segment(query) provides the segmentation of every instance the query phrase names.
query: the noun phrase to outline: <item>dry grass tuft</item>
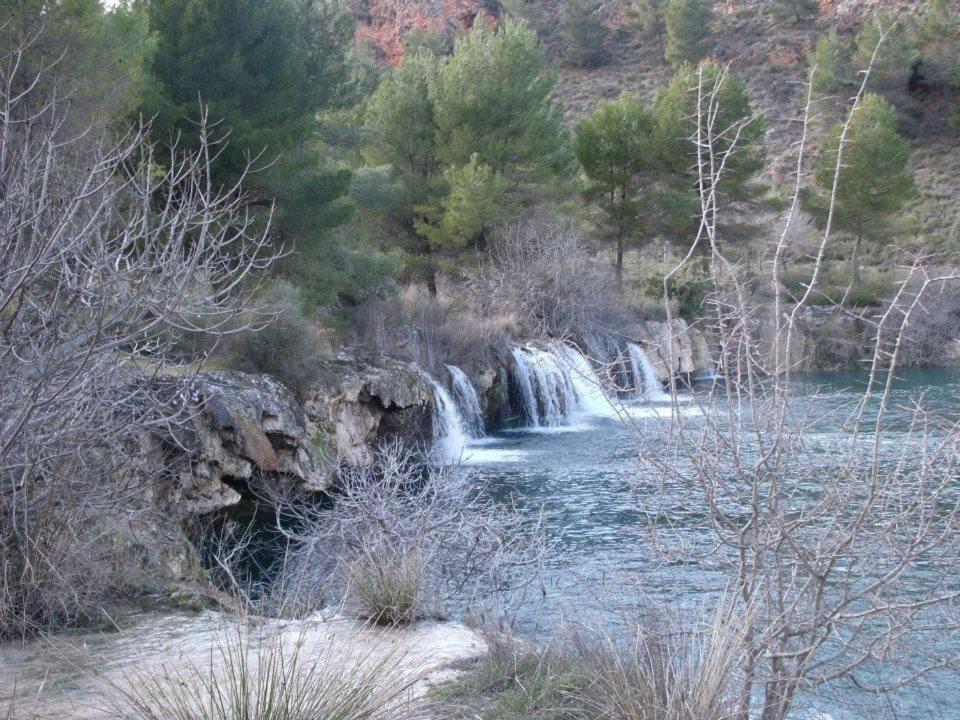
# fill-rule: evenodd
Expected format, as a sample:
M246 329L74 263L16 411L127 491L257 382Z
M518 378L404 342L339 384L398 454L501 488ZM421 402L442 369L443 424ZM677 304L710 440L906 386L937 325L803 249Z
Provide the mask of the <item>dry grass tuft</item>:
M165 666L160 673L136 675L110 684L113 697L110 710L126 720L374 720L402 720L415 717L422 711L423 701L417 699L413 689L421 677L399 670L404 665L394 652L380 656L368 650L359 653L328 645L309 645L302 633L292 637L270 630L258 634L250 625L240 625L222 634L205 662L187 661Z

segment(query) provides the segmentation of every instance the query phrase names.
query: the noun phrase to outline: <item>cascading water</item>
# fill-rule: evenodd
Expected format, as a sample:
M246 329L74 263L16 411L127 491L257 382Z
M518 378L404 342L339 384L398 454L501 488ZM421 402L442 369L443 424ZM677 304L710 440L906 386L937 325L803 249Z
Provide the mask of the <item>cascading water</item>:
M515 374L528 424L534 427L563 425L569 423L576 415L613 416L617 413L602 389L602 384L586 357L573 347L557 343L544 350L531 346L512 350L516 370Z
M521 392L525 415L530 425L536 427L540 425L540 417L537 402L537 397L533 388L533 374L531 368L532 363L528 359L528 354L521 348L517 347L512 350L515 368L515 375Z
M484 437L484 427L483 414L477 392L467 376L458 366L448 365L446 367L451 377L451 385L454 397L460 409L465 431L471 439L478 439Z
M663 402L670 399L669 394L663 390L663 385L656 373L646 353L638 345L628 342L627 346L634 386L638 395L642 394L646 400L654 402Z
M455 462L460 460L469 440L463 420L453 399L443 386L428 375L425 375L433 390L434 400L432 416L433 434L433 449L444 460Z
M594 416L617 417L616 409L604 390L604 385L588 360L580 351L569 345L557 344L552 347L569 369L567 374L579 400L579 411L584 414Z

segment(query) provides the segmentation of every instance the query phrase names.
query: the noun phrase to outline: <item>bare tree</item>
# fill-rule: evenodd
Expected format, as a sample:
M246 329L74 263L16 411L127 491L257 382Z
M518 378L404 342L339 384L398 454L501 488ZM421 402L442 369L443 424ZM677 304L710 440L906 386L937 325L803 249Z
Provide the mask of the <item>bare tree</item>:
M695 143L701 205L701 225L676 273L703 247L708 254L715 291L710 299L711 323L727 380L697 398L703 412L695 417L679 413L660 428L665 446L643 442L643 460L656 470L664 509L653 524L667 556L683 555L701 567L721 571L743 606L754 608L744 635L747 648L739 670L738 717L750 718L752 702L760 701L762 720L784 720L803 697L840 681L874 693L895 690L938 668L957 669L950 653L936 653L937 639L960 627L953 607L960 591L955 581L960 547L960 505L955 486L960 448L956 419L939 417L919 399L904 408L893 408L892 389L911 326L930 297L958 278L953 272L938 272L924 256L911 259L895 296L873 324L874 342L865 387L856 401L841 406L842 397L824 398L827 408L804 397L794 376L797 318L818 284L832 236L829 218L814 257L814 273L805 293L790 306L783 296L779 277L792 235L785 230L763 262L774 278L776 326L773 351L767 353L752 330L760 314L769 310L754 302L746 287L753 270L728 257L718 239L716 192L742 126L716 127L719 83L701 78L698 89ZM796 185L784 229L792 226L803 188L810 98L808 94L799 146ZM829 422L835 444L826 455L814 437ZM856 113L870 69L849 109ZM843 161L844 129L837 161L837 179Z
M157 470L141 461L140 445L146 432L161 432L182 413L185 397L159 391L155 380L169 364L174 330L219 334L241 330L237 317L249 308L258 288L258 275L277 254L247 211L240 181L230 188L214 188L209 169L222 145L210 137L205 117L199 118L199 149L187 152L176 146L159 158L142 128L117 138L93 127L78 135L69 134L70 99L39 93L42 76L57 69L43 66L34 76L25 75L34 37L0 58L0 407L0 620L0 634L27 631L87 614L102 596L122 588L129 579L116 566L132 547L147 552L141 535L154 525L143 517ZM249 323L262 320L248 313Z
M547 544L539 521L513 507L509 499L493 501L467 472L457 467L437 464L395 441L380 447L371 466L340 465L333 507L320 507L299 496L281 497L274 490L268 501L276 508L277 526L291 544L275 582L272 612L295 613L311 612L327 604L341 604L349 611L374 622L395 623L446 612L452 603L480 612L488 601L503 599L536 583Z
M526 220L511 223L500 228L493 239L489 262L482 266L472 284L471 293L478 308L493 305L515 313L534 333L555 337L586 335L610 323L613 288L613 279L609 270L591 255L584 239L571 226Z

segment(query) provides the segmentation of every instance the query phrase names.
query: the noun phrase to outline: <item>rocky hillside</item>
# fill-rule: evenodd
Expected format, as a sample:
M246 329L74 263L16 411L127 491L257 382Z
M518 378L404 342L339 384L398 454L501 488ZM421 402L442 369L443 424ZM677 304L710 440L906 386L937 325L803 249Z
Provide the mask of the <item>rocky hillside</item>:
M475 0L365 0L352 8L358 21L357 39L370 45L376 58L393 65L403 57L405 39L414 31L434 32L451 38L481 15L492 19L497 15L522 16L533 26L549 48L560 69L555 93L572 127L602 100L612 99L629 90L648 100L671 78L671 68L663 62L662 51L655 40L641 42L635 23L627 16L632 0L610 0L604 5L605 23L612 29L607 43L610 61L601 67L582 69L563 67L563 0L534 0L500 4ZM755 106L766 114L770 181L775 185L786 182L794 165L793 148L799 127L800 82L805 78L807 52L821 34L835 27L842 36L852 37L876 8L906 13L919 7L922 0L820 0L818 17L800 22L784 21L770 12L771 0L717 0L712 30L716 48L713 56L728 63L747 80ZM921 85L898 98L903 131L913 146L912 160L921 195L911 210L917 233L935 247L956 247L960 240L960 222L957 215L960 193L952 180L958 170L957 133L946 123L950 106L960 101L956 90Z

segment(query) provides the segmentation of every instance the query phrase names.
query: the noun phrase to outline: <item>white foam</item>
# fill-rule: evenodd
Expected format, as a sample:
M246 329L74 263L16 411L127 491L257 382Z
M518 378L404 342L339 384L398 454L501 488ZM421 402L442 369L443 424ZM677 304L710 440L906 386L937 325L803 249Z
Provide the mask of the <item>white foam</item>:
M479 464L512 463L520 460L526 454L522 451L509 449L483 448L468 447L463 453L461 462L468 465Z

